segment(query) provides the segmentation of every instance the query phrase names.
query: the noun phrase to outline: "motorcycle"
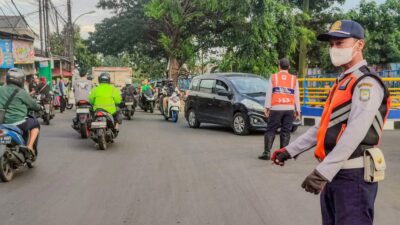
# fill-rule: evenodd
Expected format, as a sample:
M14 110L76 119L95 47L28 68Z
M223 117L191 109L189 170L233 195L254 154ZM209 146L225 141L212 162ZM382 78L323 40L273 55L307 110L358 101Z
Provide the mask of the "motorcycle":
M94 114L93 119L90 126L90 135L92 140L96 143L97 143L100 150L106 150L108 144L113 143L113 140L116 138L117 134L115 130L115 123L113 118L110 114L103 110L98 109Z
M76 110L76 116L73 121L73 128L80 133L81 137L85 139L89 137L90 135L90 127L92 119L91 112L92 105L91 107L91 105L88 101L82 100L77 103Z
M23 167L33 168L35 163L30 160L31 154L26 146L26 141L23 137L23 133L17 126L1 124L0 127L0 179L4 182L8 182L12 180L14 176L15 172L18 168ZM34 149L36 155L37 157L38 153L37 149Z
M136 105L136 101L135 101L134 97L126 97L126 98L122 104L122 112L125 117L129 120L131 120L135 112Z
M180 109L180 100L179 95L174 92L171 97L169 97L168 105L166 111L163 107L163 104L160 104L162 113L165 119L165 120L169 120L171 118L174 123L175 123L178 121Z
M144 98L144 104L142 99L140 102L141 106L141 107L145 112L150 111L150 113L152 113L154 112L155 100L155 95L150 91L144 92L142 98Z
M45 94L38 94L36 97L36 102L44 108L42 115L42 119L43 119L45 125L50 125L50 120L52 120L55 116L52 100L47 99Z

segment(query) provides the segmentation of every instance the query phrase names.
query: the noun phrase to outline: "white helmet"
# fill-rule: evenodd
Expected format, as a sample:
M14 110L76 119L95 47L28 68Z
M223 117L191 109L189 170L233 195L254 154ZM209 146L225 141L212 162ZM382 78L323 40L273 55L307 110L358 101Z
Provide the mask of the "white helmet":
M132 79L129 78L125 80L125 84L127 85L131 85L132 83Z

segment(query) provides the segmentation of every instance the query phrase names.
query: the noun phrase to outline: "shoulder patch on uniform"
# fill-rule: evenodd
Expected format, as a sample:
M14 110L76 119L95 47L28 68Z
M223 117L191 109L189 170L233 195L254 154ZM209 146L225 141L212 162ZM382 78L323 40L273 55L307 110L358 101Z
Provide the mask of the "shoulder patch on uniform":
M351 77L349 78L345 81L344 80L344 84L343 82L339 88L339 90L346 90L347 88L347 87L352 79Z
M370 97L371 92L370 94L370 89L362 88L360 90L360 101L369 101L371 96Z
M373 86L373 84L371 83L361 83L357 86L360 88L364 88L362 87L368 88L372 88Z

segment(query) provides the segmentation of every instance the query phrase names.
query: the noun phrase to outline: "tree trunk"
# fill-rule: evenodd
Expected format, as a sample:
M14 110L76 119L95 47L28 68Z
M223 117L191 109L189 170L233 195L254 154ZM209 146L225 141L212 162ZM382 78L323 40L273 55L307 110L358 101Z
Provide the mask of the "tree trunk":
M177 84L179 74L180 64L178 61L178 60L174 55L170 55L169 60L169 66L168 70L169 74L169 79L172 79L175 84Z

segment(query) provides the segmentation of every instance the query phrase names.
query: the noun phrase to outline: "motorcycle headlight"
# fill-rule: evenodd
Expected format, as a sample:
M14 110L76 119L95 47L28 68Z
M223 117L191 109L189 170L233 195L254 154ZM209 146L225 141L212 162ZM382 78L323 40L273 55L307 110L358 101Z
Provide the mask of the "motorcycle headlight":
M244 99L242 102L242 104L246 106L248 109L256 111L260 111L262 112L264 111L264 107L260 104L259 103L248 99Z

